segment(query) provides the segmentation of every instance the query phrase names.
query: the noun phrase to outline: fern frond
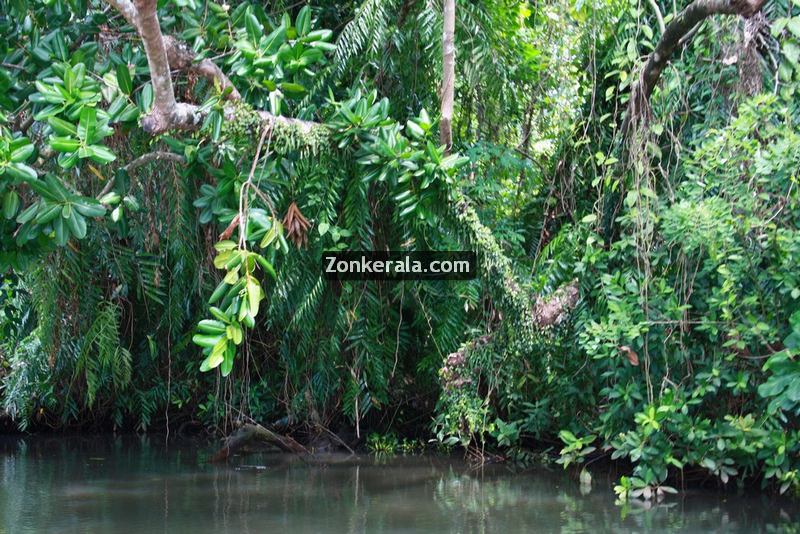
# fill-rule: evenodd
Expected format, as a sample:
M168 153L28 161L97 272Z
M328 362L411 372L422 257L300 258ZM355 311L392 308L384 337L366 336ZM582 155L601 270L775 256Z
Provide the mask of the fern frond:
M353 59L363 54L373 55L380 50L385 43L389 25L390 16L396 5L397 0L366 0L356 9L354 17L343 29L336 42L336 50L334 58L335 68L335 75L340 76L347 68Z

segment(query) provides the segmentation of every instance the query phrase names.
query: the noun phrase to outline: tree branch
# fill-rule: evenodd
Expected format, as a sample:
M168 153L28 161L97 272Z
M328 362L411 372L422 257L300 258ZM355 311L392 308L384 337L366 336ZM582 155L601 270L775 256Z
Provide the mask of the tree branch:
M663 35L666 29L664 19L660 9L656 0L648 0L652 8L658 24L660 33Z
M632 118L647 108L650 97L664 69L685 35L706 18L715 15L738 15L748 19L761 10L767 0L695 0L676 16L665 29L655 49L648 57L643 67L637 82L633 85L628 109L623 126L623 131L627 130Z
M195 55L188 45L172 37L162 35L157 15L157 0L105 0L113 7L137 30L143 42L155 96L152 111L142 119L142 126L145 131L154 135L173 129L196 130L202 125L207 113L198 106L176 101L171 78L171 70L192 72L218 84L222 90L231 88L226 96L227 100L239 100L241 96L229 79L218 66L207 58L195 63ZM291 129L307 135L315 130L327 132L327 127L318 123L277 116L265 111L259 111L258 115L270 128L283 129ZM232 119L234 115L234 107L226 107L225 111L226 119Z
M136 8L131 0L106 0L108 4L117 10L126 20L130 24L138 31Z
M173 70L186 71L207 79L210 83L217 83L223 92L230 87L230 92L226 95L226 99L231 100L241 100L241 95L230 80L216 64L209 59L205 58L196 63L194 62L195 54L191 48L184 42L178 40L171 36L165 36L164 41L170 68Z
M137 28L144 46L154 92L153 110L142 119L142 128L149 133L158 133L169 130L172 122L171 115L180 109L175 99L167 53L156 12L157 0L135 0Z
M175 163L185 163L186 161L182 155L176 153L164 151L155 151L143 155L135 159L123 167L126 172L131 173L139 167L148 163L155 161L171 161ZM111 191L115 182L115 178L113 177L108 180L103 188L96 197L98 200Z
M289 436L280 435L273 432L258 424L245 423L226 439L225 445L211 458L210 462L219 462L227 459L239 450L244 446L254 441L264 441L273 444L285 452L297 454L309 454L308 450Z
M579 299L579 285L577 279L560 287L552 294L545 298L540 296L536 298L532 308L533 322L535 327L540 329L557 324L561 323L566 315L575 307Z

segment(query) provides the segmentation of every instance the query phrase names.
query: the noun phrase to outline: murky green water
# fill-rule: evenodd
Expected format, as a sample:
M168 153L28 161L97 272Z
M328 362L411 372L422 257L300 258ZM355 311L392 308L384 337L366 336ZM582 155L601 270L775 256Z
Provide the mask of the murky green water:
M713 492L691 492L648 507L643 505L617 506L607 478L596 479L590 492L558 469L539 468L515 473L500 465L474 471L457 459L434 457L397 457L386 460L363 457L330 456L310 462L284 455L266 454L237 458L228 466L209 465L204 461L211 449L208 445L171 444L168 448L160 438L85 437L6 439L0 442L0 532L108 533L117 532L345 533L453 532L468 533L645 531L716 532L759 532L800 530L796 522L800 517L796 503L773 498L725 495Z

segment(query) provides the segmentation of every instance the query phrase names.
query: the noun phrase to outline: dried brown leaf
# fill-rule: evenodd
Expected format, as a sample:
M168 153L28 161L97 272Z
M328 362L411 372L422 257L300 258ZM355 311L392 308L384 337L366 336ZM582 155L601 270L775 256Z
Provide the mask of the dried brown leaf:
M635 366L639 366L639 361L638 354L632 349L626 345L618 346L618 348L626 357L631 365Z

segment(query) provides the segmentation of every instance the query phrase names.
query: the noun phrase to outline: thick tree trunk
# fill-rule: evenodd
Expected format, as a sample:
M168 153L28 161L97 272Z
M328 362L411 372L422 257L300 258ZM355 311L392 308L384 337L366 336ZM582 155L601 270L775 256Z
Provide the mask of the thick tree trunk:
M452 146L452 124L454 100L455 65L455 46L454 42L455 20L455 0L443 0L443 73L441 93L440 143L449 151Z

